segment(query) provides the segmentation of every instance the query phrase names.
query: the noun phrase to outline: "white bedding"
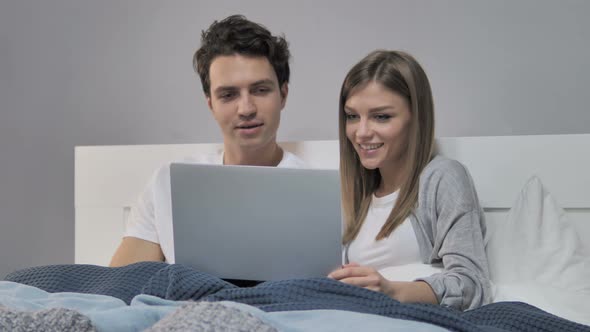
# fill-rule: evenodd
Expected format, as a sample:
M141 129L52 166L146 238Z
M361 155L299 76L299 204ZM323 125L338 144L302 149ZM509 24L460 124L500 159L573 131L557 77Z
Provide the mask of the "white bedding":
M561 316L590 325L590 299L587 293L590 281L588 262L590 243L590 153L579 153L590 149L590 134L546 135L483 137L458 137L436 138L439 153L465 164L473 177L480 200L485 211L489 234L488 253L490 257L492 279L496 287L496 301L505 300L524 301ZM218 149L220 144L175 144L175 145L76 147L76 263L104 265L108 263L122 235L125 212L157 165L195 153L204 153ZM338 168L338 140L326 141L304 141L281 144L288 150L296 154L315 168ZM536 173L554 196L556 200L524 200L525 190L520 194L519 203L514 201L526 179ZM397 280L412 280L416 277L434 273L431 266L414 265L405 269L393 268L382 271L385 276ZM534 206L545 209L536 215L546 220L553 219L554 223L536 223L534 218L524 218L522 206ZM538 234L526 242L517 234ZM566 210L567 216L555 208L558 204ZM547 250L534 250L540 246L552 249ZM526 244L532 247L517 247ZM550 212L552 203L554 211Z
M531 177L521 192L502 227L495 227L489 238L486 248L489 260L491 277L495 287L494 301L521 301L531 304L551 313L590 326L590 256L564 210L558 206L555 200L543 185L538 177Z
M564 210L558 206L555 200L543 185L540 179L534 176L526 183L505 220L496 222L501 222L502 227L490 227L488 234L486 248L489 260L491 277L494 290L494 302L509 301L519 301L533 305L558 316L583 324L590 325L590 256ZM388 267L379 271L387 280L410 281L439 272L442 268L426 264L415 263L401 266Z

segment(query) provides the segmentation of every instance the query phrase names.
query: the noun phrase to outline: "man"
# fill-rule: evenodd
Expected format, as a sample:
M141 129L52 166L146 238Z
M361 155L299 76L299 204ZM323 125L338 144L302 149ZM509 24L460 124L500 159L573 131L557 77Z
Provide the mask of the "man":
M193 64L200 78L210 111L219 125L223 135L224 150L214 155L195 156L182 162L204 163L209 164L271 166L296 168L305 166L302 160L278 146L276 136L280 120L280 114L285 105L288 93L290 55L287 42L283 37L273 36L266 28L239 15L233 15L221 21L215 21L202 35L201 46L194 55ZM121 266L141 261L158 261L175 262L172 226L170 183L170 166L166 165L155 173L130 213L124 237L111 262L110 266Z

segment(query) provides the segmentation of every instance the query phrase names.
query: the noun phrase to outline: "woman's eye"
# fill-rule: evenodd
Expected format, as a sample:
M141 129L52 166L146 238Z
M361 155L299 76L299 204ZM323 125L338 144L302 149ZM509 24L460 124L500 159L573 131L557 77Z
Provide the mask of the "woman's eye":
M346 121L347 120L353 120L357 119L357 115L353 114L345 114Z
M389 120L392 116L387 114L377 114L376 116L375 114L375 119L377 119L379 121L385 121Z

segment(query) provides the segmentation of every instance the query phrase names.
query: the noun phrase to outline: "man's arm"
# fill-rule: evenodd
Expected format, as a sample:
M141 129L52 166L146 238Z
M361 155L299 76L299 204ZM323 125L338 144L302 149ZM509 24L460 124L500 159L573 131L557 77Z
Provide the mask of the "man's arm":
M112 258L109 267L116 267L123 266L142 261L164 261L164 256L159 244L133 237L124 237L121 243Z

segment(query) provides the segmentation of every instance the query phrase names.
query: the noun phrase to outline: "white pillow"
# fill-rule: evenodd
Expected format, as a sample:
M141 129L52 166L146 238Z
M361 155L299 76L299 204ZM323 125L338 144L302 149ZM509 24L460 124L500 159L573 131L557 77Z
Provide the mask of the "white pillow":
M564 318L584 324L590 325L590 259L583 246L574 227L567 218L565 211L558 206L556 202L543 186L539 178L535 176L528 181L511 210L505 223L493 228L493 233L489 234L486 250L488 256L491 278L495 288L494 302L505 301L522 301Z

